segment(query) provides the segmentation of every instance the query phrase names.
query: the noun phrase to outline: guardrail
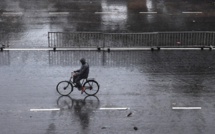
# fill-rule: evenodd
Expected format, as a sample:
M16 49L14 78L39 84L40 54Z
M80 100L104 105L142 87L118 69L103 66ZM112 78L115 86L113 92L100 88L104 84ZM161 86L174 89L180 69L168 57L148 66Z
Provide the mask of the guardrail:
M158 34L156 33L106 33L108 34L104 34L104 47L115 47L113 48L122 47L126 47L130 48L135 47L150 47L156 45L157 43Z
M49 47L57 48L58 47L77 47L82 48L80 47L90 48L94 47L109 48L134 48L139 47L137 48L146 47L204 47L215 46L215 32L205 31L200 31L196 32L192 31L188 31L186 32L158 32L136 33L95 33L85 32L73 33L53 32L49 32L48 35Z
M102 40L103 38L103 34L99 33L94 33L80 32L72 33L54 32L49 32L48 35L48 41L49 47L96 47L100 46L103 42Z
M215 44L215 32L195 31L197 32L194 31L190 32L159 32L158 41L158 45L156 46L167 47L201 47L214 46Z

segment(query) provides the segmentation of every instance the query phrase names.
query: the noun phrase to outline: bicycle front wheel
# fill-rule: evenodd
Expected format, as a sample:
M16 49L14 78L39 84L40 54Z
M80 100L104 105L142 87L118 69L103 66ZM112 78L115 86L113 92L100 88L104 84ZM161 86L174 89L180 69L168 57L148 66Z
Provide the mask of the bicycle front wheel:
M94 80L88 80L90 81L86 81L84 84L85 90L84 92L88 95L95 95L99 90L99 84Z
M62 81L58 83L56 87L57 92L61 95L65 96L70 94L73 90L73 88L72 84L68 81Z

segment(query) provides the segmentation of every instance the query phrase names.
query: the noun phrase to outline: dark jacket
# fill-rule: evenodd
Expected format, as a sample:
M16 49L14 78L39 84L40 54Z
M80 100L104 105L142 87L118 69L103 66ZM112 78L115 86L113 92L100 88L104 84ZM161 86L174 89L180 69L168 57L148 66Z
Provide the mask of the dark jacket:
M83 63L81 60L82 65L80 69L75 71L78 76L83 79L86 78L88 78L89 72L89 64L87 62L83 61Z

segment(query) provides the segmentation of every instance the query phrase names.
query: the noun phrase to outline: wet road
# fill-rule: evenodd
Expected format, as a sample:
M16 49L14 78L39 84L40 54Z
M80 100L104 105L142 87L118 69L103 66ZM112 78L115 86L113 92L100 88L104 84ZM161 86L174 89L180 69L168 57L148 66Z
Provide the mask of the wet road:
M23 0L1 0L0 7L0 31L10 35L10 47L48 47L48 32L73 32L77 31L106 32L146 32L169 31L214 31L215 23L215 5L213 0L180 0L175 1L159 0L117 0L119 1L111 0L89 0L73 1L65 0L67 1L51 0L47 1L41 0L28 0L27 2Z
M82 134L105 133L134 134L132 133L145 134L184 133L197 134L213 134L215 130L214 128L215 118L214 119L215 105L214 100L215 94L214 85L215 63L214 59L215 51L117 51L110 52L84 51L4 51L0 53L0 85L1 89L0 100L0 132L10 134L58 134L69 133ZM82 95L76 90L68 97L62 97L56 92L55 87L59 81L68 79L71 71L77 69L80 65L78 59L87 55L87 59L91 66L90 73L90 77L94 77L99 83L101 87L99 92L96 97L89 97ZM29 110L36 109L53 109L60 108L60 110L44 111L35 112ZM100 109L103 108L127 108L127 110L120 110ZM173 108L198 108L191 110L178 110ZM130 112L131 116L127 117Z
M0 98L0 132L10 134L56 134L71 133L80 134L107 133L134 134L132 133L145 134L181 133L202 134L213 134L215 130L214 127L215 120L214 115L215 109L214 98L215 94L214 89L214 78L215 70L214 51L115 51L111 52L83 51L11 51L0 51L0 87L1 91ZM9 47L48 47L48 32L74 32L78 31L109 32L143 32L166 31L214 31L215 24L214 14L215 4L213 0L181 0L172 1L162 0L123 0L113 1L101 0L81 0L77 1L65 0L63 2L59 0L51 0L47 1L41 0L1 0L0 5L0 33L9 36ZM61 97L56 91L55 87L59 81L69 79L70 72L75 69L79 68L79 58L86 56L91 66L90 76L95 78L102 87L96 97L89 97L85 95L81 95L79 91L75 91L68 97ZM39 111L41 112L30 111L33 109L53 109L50 111ZM100 109L103 108L126 108L126 110L120 110ZM177 110L183 107L187 110ZM191 111L186 108L196 108ZM131 116L127 117L130 112Z

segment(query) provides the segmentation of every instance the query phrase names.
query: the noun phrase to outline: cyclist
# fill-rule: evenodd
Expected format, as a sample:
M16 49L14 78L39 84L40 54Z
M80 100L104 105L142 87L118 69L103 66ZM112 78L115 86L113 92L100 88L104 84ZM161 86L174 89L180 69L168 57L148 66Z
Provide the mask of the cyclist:
M82 93L86 90L85 89L80 82L80 80L85 79L87 79L89 74L89 65L86 61L85 58L81 58L80 61L82 65L81 68L75 71L74 70L73 79L73 83L76 83L76 85L75 85L78 89L82 91L81 93Z

